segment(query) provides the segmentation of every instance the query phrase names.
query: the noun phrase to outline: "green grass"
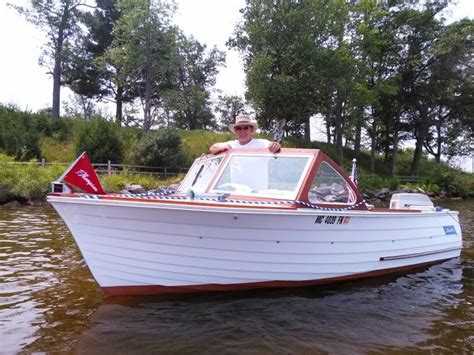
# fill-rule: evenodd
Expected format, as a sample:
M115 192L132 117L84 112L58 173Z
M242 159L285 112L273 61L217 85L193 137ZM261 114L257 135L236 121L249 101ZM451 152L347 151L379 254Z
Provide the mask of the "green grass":
M474 175L449 168L446 164L437 164L426 156L421 159L419 172L420 182L416 184L401 184L396 177L390 176L382 155L377 155L375 159L375 175L370 170L370 151L361 151L358 161L359 183L362 190L375 190L385 187L395 190L405 187L420 188L429 193L474 198ZM51 182L64 171L64 167L57 165L39 168L34 165L13 166L5 163L14 159L0 153L0 203L14 199L22 201L44 198L45 194L49 191ZM61 120L59 124L45 123L39 141L41 155L47 162L70 163L76 159L74 140L77 122L73 120ZM188 131L180 130L182 145L182 151L185 158L183 168L189 167L195 158L208 153L210 147L213 143L236 139L232 133L220 133L200 130ZM122 173L117 175L102 177L105 187L107 191L118 191L128 184L139 184L148 190L167 185L171 182L160 180L148 175ZM142 131L137 128L120 128L120 138L125 148L123 164L135 165L133 150L142 137ZM321 142L308 142L301 139L285 138L282 143L283 147L308 148L322 149L331 159L336 160L336 146ZM413 153L411 149L398 150L396 175L408 175ZM351 171L352 161L354 155L352 150L344 148L344 160L343 169L347 172ZM270 135L257 135L257 137L271 139Z
M39 141L42 157L48 162L58 162L65 163L74 161L76 158L74 150L74 145L72 141L61 141L52 137L42 136Z

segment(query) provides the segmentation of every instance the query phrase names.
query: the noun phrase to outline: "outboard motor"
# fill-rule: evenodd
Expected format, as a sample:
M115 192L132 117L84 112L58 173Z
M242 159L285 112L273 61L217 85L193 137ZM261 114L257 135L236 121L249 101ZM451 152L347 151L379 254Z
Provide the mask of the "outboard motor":
M432 202L428 196L424 194L420 193L398 193L392 195L390 203L390 209L403 209L426 210L433 210L434 206Z

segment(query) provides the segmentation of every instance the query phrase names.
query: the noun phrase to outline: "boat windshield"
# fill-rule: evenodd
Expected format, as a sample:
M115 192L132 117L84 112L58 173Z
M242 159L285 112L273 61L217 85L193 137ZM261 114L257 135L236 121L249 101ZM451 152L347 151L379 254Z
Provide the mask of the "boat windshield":
M218 157L213 157L211 158L205 157L196 160L189 170L178 189L178 192L186 192L190 189L197 193L203 193L206 189L223 159L223 155Z
M333 168L328 163L323 161L320 165L318 170L315 176L308 194L308 200L312 203L348 203L352 204L356 202L357 198L356 194L342 176Z
M301 185L310 163L310 158L307 156L261 155L234 154L231 158L219 177L212 189L212 192L219 193L231 193L244 195L288 199L295 199L298 191Z

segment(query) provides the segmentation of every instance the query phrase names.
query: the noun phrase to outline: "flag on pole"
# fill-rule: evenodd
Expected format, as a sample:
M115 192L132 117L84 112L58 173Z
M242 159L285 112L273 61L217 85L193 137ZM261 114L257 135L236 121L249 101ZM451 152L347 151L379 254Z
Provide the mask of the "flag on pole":
M83 152L62 176L58 180L59 182L63 180L69 184L78 188L86 192L96 194L105 194L98 177L88 157L86 152Z
M353 162L352 169L350 177L352 182L358 187L358 181L357 166L357 162L355 158L354 157Z

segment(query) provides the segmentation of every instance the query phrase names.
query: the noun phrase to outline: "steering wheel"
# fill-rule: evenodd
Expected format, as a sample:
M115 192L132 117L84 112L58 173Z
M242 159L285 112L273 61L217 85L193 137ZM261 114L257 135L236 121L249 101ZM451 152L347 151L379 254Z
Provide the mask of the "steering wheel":
M217 187L218 191L219 190L235 192L248 193L250 193L252 190L249 186L241 184L233 183L225 183Z

